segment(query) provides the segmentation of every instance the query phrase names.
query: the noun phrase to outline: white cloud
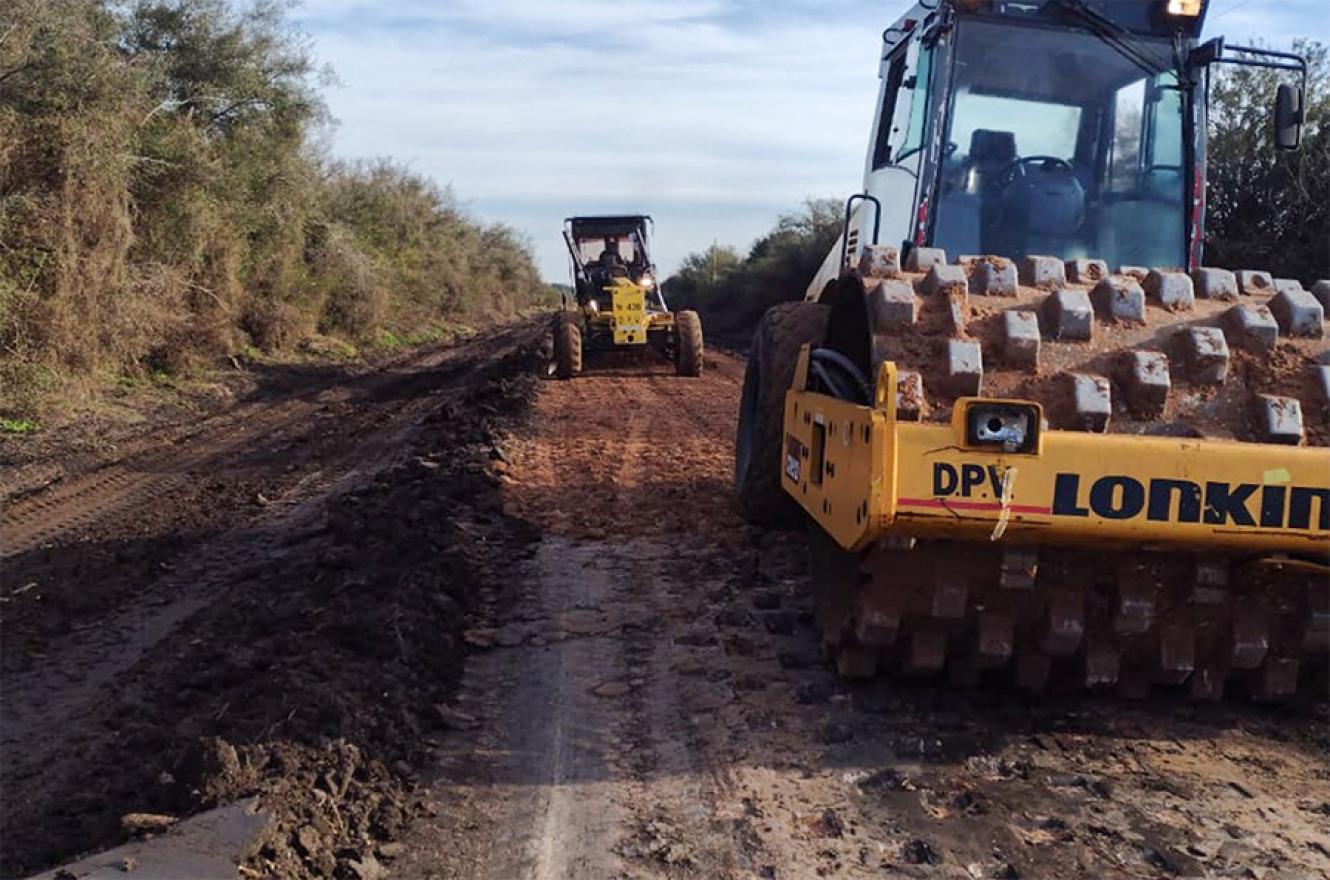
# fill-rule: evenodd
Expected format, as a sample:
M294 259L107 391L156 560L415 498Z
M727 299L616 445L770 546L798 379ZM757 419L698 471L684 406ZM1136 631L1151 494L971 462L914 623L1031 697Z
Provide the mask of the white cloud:
M303 12L321 57L333 64L343 85L328 96L340 124L335 150L344 155L393 155L448 183L483 216L520 225L536 245L546 276L561 277L564 263L558 223L567 214L605 210L642 210L659 214L658 257L666 267L717 237L742 244L769 227L778 210L794 208L803 197L849 191L856 184L875 93L877 27L797 15L723 24L715 20L725 9L712 2L543 3L526 0L496 4L403 2L373 13L353 0L316 0ZM728 226L717 226L716 205L731 205Z
M743 246L808 196L841 195L857 189L877 87L877 54L881 30L904 5L867 0L759 2L712 0L449 0L307 0L300 14L322 60L333 64L343 85L327 95L340 126L333 149L344 156L392 155L454 188L482 218L515 224L531 238L547 278L562 278L565 261L558 225L567 214L639 209L657 215L657 255L665 269L714 239ZM1329 29L1320 0L1250 0L1211 22L1240 40L1257 33L1278 44L1313 21L1324 39ZM1243 0L1214 0L1219 13Z

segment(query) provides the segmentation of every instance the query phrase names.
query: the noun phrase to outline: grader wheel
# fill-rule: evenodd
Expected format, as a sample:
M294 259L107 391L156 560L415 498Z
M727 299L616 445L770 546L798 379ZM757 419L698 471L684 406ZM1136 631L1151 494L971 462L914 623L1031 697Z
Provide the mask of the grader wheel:
M568 379L582 371L582 338L580 325L575 314L563 310L556 316L554 324L554 345L556 376L560 379Z
M701 320L697 312L690 310L685 310L675 314L675 332L676 338L675 361L676 373L681 376L697 377L701 375L703 364L703 334Z

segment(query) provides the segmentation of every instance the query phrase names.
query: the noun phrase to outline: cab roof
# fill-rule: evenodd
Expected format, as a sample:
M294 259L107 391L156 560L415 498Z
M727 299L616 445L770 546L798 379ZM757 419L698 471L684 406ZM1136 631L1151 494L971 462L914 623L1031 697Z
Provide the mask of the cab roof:
M571 227L572 235L577 238L588 237L621 236L642 230L648 222L653 222L650 215L591 215L566 218L565 222Z

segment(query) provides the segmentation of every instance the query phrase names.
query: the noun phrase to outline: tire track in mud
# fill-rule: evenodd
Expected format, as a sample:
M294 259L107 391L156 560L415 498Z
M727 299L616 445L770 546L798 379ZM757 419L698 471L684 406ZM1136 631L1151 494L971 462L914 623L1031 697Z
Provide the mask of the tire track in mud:
M302 396L244 402L209 418L204 423L170 431L155 444L136 443L142 447L116 461L107 462L82 473L51 469L51 482L41 488L7 487L5 496L19 495L0 512L0 558L12 558L52 543L77 530L90 530L114 516L124 523L135 510L147 508L217 472L248 463L260 469L300 445L322 422L340 421L343 410L368 404L377 417L349 419L361 426L368 424L377 438L379 426L392 424L405 410L412 409L420 399L404 392L427 371L434 382L447 381L465 345L457 349L430 349L359 377L355 386L333 385Z
M639 627L622 620L616 634L564 642L554 693L553 716L548 722L548 784L535 849L534 877L542 879L603 875L616 868L612 854L623 807L609 790L611 784L582 781L613 776L602 731L617 727L613 714L604 712L597 689L622 686L623 679L608 679L588 689L585 675L609 666L621 674L628 672L623 660ZM599 563L597 548L552 545L560 559L556 562L544 548L538 555L535 575L543 586L544 597L558 629L565 632L575 626L576 612L601 608L613 598L614 585L605 577L589 577L583 572ZM632 411L619 438L608 433L596 443L591 457L609 471L621 488L633 480L642 447L642 414ZM555 471L562 471L560 482L578 477L555 461ZM630 402L622 392L608 409L619 410Z
M58 664L38 663L6 675L7 705L0 724L0 740L11 759L6 769L12 779L22 779L54 763L49 759L70 749L65 732L78 729L69 722L86 713L107 684L133 666L180 623L215 599L214 588L275 551L282 537L307 519L294 499L280 497L261 528L240 530L194 548L181 566L168 566L152 586L159 599L112 612L93 625L78 628L74 637L58 647ZM133 527L133 513L191 485L207 462L221 463L238 455L254 434L278 434L307 417L310 406L298 406L296 413L221 414L210 429L185 432L199 444L154 455L151 450L133 457L133 464L115 464L56 484L7 510L2 520L5 557L13 557L114 516L122 527Z
M235 531L193 550L184 564L168 572L155 586L161 598L147 605L121 609L100 619L96 625L78 629L76 636L60 645L56 664L40 663L5 677L6 707L0 718L0 746L7 755L6 776L14 781L74 768L56 759L70 753L76 743L88 735L77 722L91 712L112 682L135 666L184 621L217 599L228 583L261 569L266 561L280 554L282 545L294 533L311 526L319 516L318 497L286 507L257 528Z
M310 419L322 408L318 403L299 403L290 412L277 413L261 412L242 422L228 418L207 433L184 441L185 447L162 454L146 453L124 463L111 464L89 474L71 477L8 507L0 518L0 529L4 536L0 556L13 557L50 543L77 529L91 528L115 513L123 519L137 507L149 505L199 479L211 466L220 467L239 457L259 438L283 435Z
M294 415L286 416L282 406L266 406L261 403L242 403L211 417L203 423L169 430L154 443L143 437L133 441L131 450L116 460L94 464L82 470L75 464L24 468L24 479L0 484L0 495L10 500L0 514L0 557L13 557L53 541L73 529L92 526L111 513L123 513L127 502L145 503L180 488L199 466L211 460L223 461L257 436L281 432L321 408L317 403L301 401Z
M87 643L92 623L126 605L131 618L144 608L197 589L205 577L188 582L171 574L235 528L248 529L278 517L348 476L377 470L422 413L435 404L433 389L459 385L458 376L484 352L509 350L534 331L525 321L457 345L421 350L376 370L344 375L339 385L327 371L282 380L290 387L266 391L196 423L166 428L155 446L142 436L125 443L129 450L121 459L77 471L82 459L27 467L30 472L55 469L62 477L41 489L19 490L16 500L0 508L0 555L6 568L0 610L7 636L0 644L0 664L7 673L21 673L63 649L51 642ZM97 590L86 589L83 581L97 582Z
M509 492L512 512L528 515L546 534L534 559L523 562L513 578L523 585L497 632L480 640L495 647L472 660L465 705L489 722L473 748L446 749L434 795L439 815L464 816L462 827L489 826L507 829L526 841L519 846L477 845L476 836L431 827L411 844L415 854L402 876L425 876L432 872L482 878L626 877L648 866L669 873L704 865L728 874L746 860L726 826L718 837L711 803L725 784L724 770L709 763L715 731L703 718L731 702L730 684L706 673L724 666L720 639L709 620L682 634L673 623L701 587L685 563L695 549L677 539L680 523L711 518L713 511L688 509L689 497L671 489L677 477L697 468L722 496L730 441L727 421L695 411L698 390L715 402L715 417L733 404L737 385L731 367L694 381L651 372L547 384L531 435L516 439ZM485 767L477 767L467 753L487 755ZM493 755L513 755L495 768Z
M647 368L548 383L504 473L507 511L536 523L544 537L535 555L510 567L510 587L493 600L494 624L470 662L463 708L478 717L479 731L446 737L427 797L431 814L407 841L412 854L394 868L404 877L540 878L1069 877L1154 878L1172 873L1221 876L1254 864L1295 876L1330 877L1330 858L1315 848L1316 833L1330 834L1330 777L1315 769L1330 743L1324 711L1299 721L1307 732L1288 738L1284 720L1242 707L1033 705L1004 692L953 691L924 682L838 680L818 650L801 535L748 529L730 503L731 435L743 370L739 360L717 354L701 380L682 380ZM1234 766L1253 767L1258 751L1272 770L1247 784L1231 776Z
M5 511L4 543L11 550L15 521L44 523L43 546L5 559L3 709L0 715L6 867L41 865L87 847L115 841L118 815L149 804L184 811L213 797L168 780L197 746L197 731L251 730L234 738L236 750L265 756L232 780L222 766L208 784L252 790L257 771L281 821L339 807L293 778L319 762L343 760L322 746L346 727L319 731L319 742L296 741L337 713L346 723L415 726L435 695L452 690L458 582L476 576L454 534L520 547L524 540L480 511L498 501L483 474L497 425L526 408L539 335L536 323L525 321L484 333L471 342L419 352L384 371L344 377L341 385L297 375L295 387L170 432L157 447L142 446L119 461L74 475L74 465L32 466L27 472L68 474L43 490L27 492ZM396 810L409 772L370 765L341 804L343 811ZM369 704L358 703L356 665L378 650L377 631L386 624L396 636L395 704L371 683ZM319 832L319 855L286 839L266 845L264 859L331 866L335 849L374 847L368 838L349 841ZM382 744L367 732L346 753L352 762ZM346 607L357 588L377 605L358 612ZM306 669L331 656L348 659L347 668ZM307 603L310 610L285 627L275 622ZM432 684L413 693L412 681L428 667ZM288 691L278 679L310 681L308 691ZM400 757L418 746L394 742L382 750ZM423 610L449 606L454 615L431 621ZM361 534L377 536L357 555L347 555ZM389 505L368 524L355 525L374 505ZM273 748L287 764L259 768ZM429 644L415 644L413 625L430 632ZM262 609L237 624L238 609ZM393 554L404 534L418 539ZM204 491L214 481L227 487L221 494ZM310 636L322 626L336 638ZM415 500L428 484L439 490Z
M664 863L666 872L699 868L718 876L755 875L765 853L755 838L746 832L744 815L725 817L723 804L733 800L733 776L720 760L728 728L719 717L735 702L733 678L721 675L728 665L721 630L711 619L701 617L682 631L655 631L648 687L655 691L638 700L646 747L663 756L650 771L637 779L632 799L635 804L633 833L623 850L639 859ZM696 388L655 375L646 378L657 408L687 423L676 426L689 434L689 447L709 446L727 458L732 437L731 410L697 406ZM663 546L647 579L653 619L668 620L670 606L687 607L696 604L699 584L670 570L678 548ZM743 367L728 357L709 359L708 368L722 387L706 392L733 407ZM635 504L629 492L620 493L625 509ZM727 523L729 528L742 530L738 521ZM724 518L725 507L710 512Z

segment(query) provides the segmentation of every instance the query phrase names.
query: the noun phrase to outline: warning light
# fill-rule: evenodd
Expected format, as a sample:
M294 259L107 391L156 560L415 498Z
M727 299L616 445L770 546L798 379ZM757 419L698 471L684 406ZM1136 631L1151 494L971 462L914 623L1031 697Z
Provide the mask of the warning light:
M1167 0L1167 11L1169 15L1183 17L1196 17L1200 15L1204 4L1204 0Z

